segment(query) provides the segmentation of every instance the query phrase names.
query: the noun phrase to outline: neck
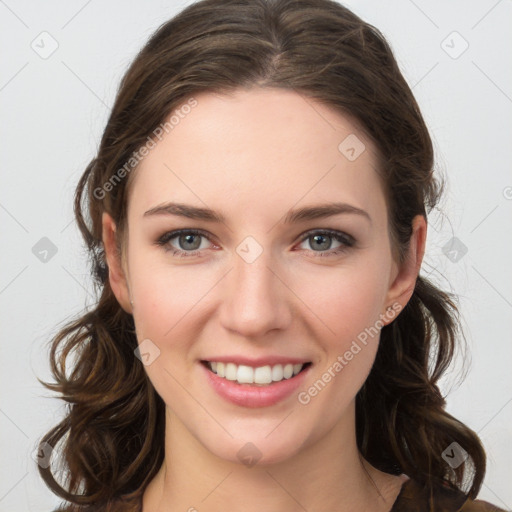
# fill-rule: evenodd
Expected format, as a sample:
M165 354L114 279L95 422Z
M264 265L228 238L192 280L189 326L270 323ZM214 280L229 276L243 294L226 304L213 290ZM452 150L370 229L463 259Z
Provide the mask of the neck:
M206 449L171 412L167 410L165 445L165 460L159 472L146 488L143 499L143 512L204 512L220 512L229 509L256 512L271 510L282 512L295 512L299 510L329 510L338 512L367 511L379 511L388 512L392 507L404 479L381 472L362 458L357 448L355 432L355 410L352 406L352 413L346 417L321 439L311 443L299 452L282 462L261 466L257 464L251 467L219 458Z

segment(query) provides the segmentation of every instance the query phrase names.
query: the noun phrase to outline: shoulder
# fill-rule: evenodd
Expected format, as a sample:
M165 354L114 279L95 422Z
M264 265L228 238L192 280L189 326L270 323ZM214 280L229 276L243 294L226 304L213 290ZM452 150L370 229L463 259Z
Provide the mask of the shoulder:
M505 510L482 500L473 500L467 497L465 493L449 482L439 482L434 484L431 491L426 485L421 484L415 480L409 479L403 485L391 512L427 512L431 510L436 510L436 512L506 512Z

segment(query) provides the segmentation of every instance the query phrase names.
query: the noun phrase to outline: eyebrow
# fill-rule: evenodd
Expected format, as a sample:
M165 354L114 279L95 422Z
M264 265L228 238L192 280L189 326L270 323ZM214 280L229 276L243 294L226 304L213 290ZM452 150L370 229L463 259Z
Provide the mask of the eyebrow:
M284 224L290 224L323 218L341 214L353 214L358 215L366 219L372 224L371 216L365 211L352 205L345 203L334 202L325 204L314 205L288 211L284 219ZM145 212L143 217L149 217L159 215L169 215L219 223L225 223L225 216L208 208L198 207L180 203L168 202L156 206Z

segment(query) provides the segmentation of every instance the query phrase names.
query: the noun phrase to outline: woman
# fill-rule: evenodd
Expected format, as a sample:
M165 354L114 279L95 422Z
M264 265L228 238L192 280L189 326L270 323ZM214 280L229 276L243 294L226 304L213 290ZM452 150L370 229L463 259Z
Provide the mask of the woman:
M426 214L438 202L440 187L433 175L433 151L429 134L413 96L380 32L331 0L233 1L207 0L192 5L161 27L143 48L124 77L96 157L85 170L76 190L74 213L89 249L101 294L97 307L66 327L53 341L51 359L55 382L46 385L71 404L67 417L40 441L56 450L68 479L58 479L53 467L39 469L49 487L68 502L61 510L162 512L236 510L428 511L487 510L492 506L476 498L485 474L485 452L476 433L447 413L437 382L452 360L459 324L453 299L419 275L427 232Z

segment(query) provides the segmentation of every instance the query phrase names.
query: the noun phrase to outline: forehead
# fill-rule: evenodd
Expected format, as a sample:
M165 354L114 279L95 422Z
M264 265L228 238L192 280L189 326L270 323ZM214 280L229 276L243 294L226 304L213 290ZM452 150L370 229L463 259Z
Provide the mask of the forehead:
M236 216L253 214L262 222L266 216L275 220L276 215L293 207L311 203L345 201L378 215L386 207L378 173L376 148L354 120L303 94L288 90L261 88L253 88L228 94L202 93L194 96L191 108L176 109L168 118L170 128L141 161L135 173L129 196L130 210L136 210L140 214L159 203L167 201L187 202L220 210L228 217L230 209Z

